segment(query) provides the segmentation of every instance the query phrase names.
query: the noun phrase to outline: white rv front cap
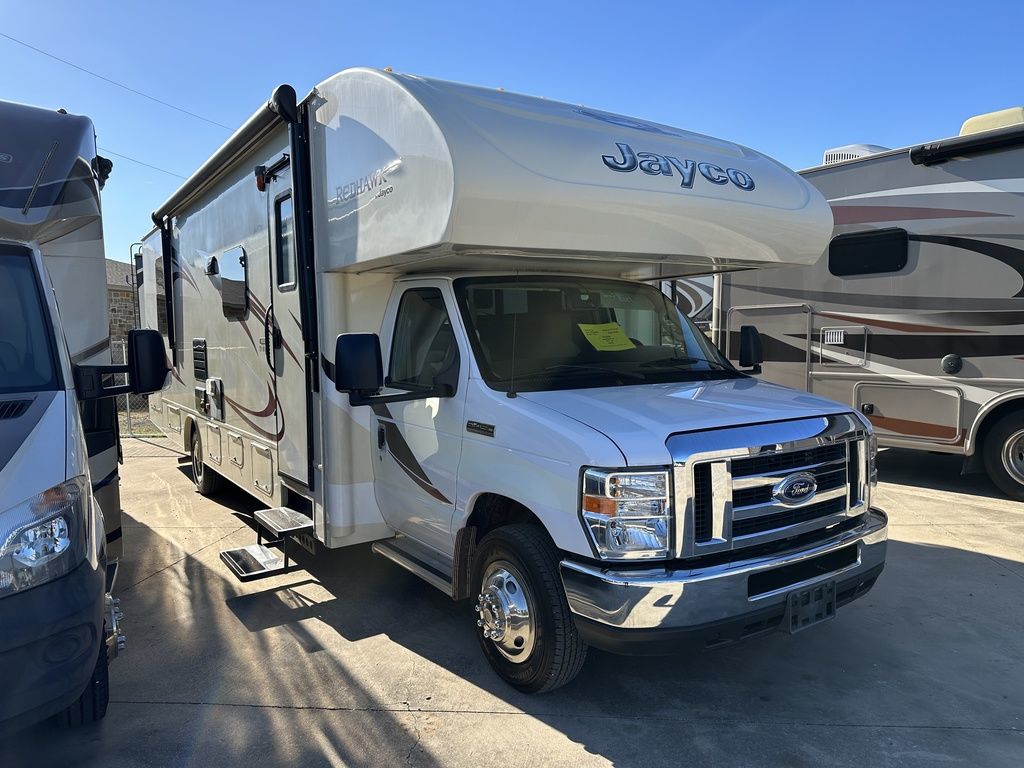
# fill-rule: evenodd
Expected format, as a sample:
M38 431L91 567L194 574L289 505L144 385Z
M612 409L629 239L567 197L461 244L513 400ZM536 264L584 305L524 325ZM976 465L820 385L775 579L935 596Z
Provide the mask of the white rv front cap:
M318 266L324 270L419 269L484 269L528 263L536 268L585 267L640 277L692 274L722 269L816 262L832 232L831 212L824 198L797 174L766 156L739 145L663 125L585 107L489 89L367 69L345 70L319 85L311 95L314 189L328 225L318 232Z

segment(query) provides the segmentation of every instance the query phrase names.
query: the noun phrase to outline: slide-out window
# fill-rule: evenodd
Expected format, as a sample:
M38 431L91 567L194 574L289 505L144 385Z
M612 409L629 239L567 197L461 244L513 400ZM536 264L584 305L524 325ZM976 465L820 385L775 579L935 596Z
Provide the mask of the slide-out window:
M240 320L245 318L248 308L248 266L247 257L241 245L223 252L218 261L218 269L220 277L223 315L230 320Z
M874 231L853 233L837 236L831 241L828 251L828 260L829 270L834 276L843 277L897 272L905 268L908 262L908 232L899 228L889 228Z

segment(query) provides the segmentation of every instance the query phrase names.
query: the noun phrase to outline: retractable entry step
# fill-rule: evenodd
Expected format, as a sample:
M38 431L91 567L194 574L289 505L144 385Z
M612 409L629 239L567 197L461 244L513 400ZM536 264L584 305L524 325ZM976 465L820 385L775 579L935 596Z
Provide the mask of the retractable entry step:
M288 553L289 540L294 536L311 533L313 529L313 521L307 516L290 508L280 507L256 511L253 516L256 523L257 539L256 544L222 551L219 556L240 581L249 581L289 572L294 569ZM270 533L274 538L263 541L264 530ZM270 548L280 546L280 552Z

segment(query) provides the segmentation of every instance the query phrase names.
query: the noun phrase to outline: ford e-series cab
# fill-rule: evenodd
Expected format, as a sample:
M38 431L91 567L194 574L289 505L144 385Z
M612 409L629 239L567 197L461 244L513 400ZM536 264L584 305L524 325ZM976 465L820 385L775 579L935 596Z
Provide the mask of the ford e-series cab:
M110 366L105 276L98 191L110 167L96 155L94 130L89 119L0 101L1 142L0 185L0 681L0 731L8 731L58 713L70 725L102 718L108 701L107 661L125 645L117 602L111 595L121 546L120 508L117 487L117 424L111 394L159 390L167 373L163 345L155 331L132 331L128 366ZM112 384L113 375L128 376L128 383Z
M357 68L325 80L300 102L286 85L152 216L156 227L143 242L143 323L162 331L174 366L170 387L151 401L154 417L190 452L197 490L210 494L224 481L245 489L270 507L255 513L258 543L222 552L223 562L243 581L287 572L297 543L339 548L362 543L460 600L496 673L521 691L538 692L561 686L580 671L588 645L624 652L667 652L694 638L711 646L779 629L795 632L820 623L873 586L886 558L886 516L871 506L875 449L868 422L849 407L758 380L761 344L753 326L739 331L740 366L733 366L656 286L683 275L815 262L827 244L833 221L822 196L792 171L746 147L634 118L504 92Z

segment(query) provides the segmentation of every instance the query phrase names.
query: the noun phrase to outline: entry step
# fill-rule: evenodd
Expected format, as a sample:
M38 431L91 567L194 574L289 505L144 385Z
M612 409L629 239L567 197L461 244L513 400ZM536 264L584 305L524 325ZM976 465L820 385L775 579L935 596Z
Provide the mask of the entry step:
M311 518L304 514L286 507L278 507L264 510L258 510L253 514L256 522L277 536L287 536L313 531L313 522Z
M247 581L275 574L284 572L286 568L284 555L261 544L252 544L243 547L222 551L220 555L221 559L235 574L240 581Z

